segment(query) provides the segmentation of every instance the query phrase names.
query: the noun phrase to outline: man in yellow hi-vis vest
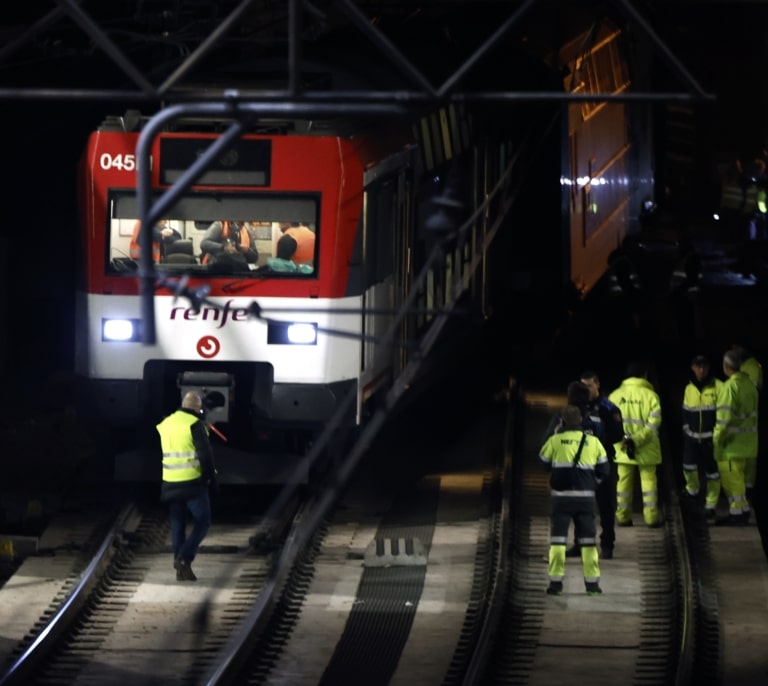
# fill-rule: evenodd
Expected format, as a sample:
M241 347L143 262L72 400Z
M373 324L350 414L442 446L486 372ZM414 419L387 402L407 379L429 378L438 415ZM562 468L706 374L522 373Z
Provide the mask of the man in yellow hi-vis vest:
M741 358L732 350L728 350L723 356L723 370L727 378L717 395L716 421L713 438L714 454L720 474L722 487L728 499L729 509L729 516L717 524L746 525L750 520L750 507L746 496L745 473L748 463L757 459L758 441L758 392L755 385L744 372L740 370Z
M662 462L662 452L658 433L662 419L660 399L648 378L648 365L638 361L628 365L626 377L618 388L609 395L609 399L621 412L625 435L623 440L615 444L618 480L617 485L617 505L616 526L632 526L633 498L635 472L639 472L643 504L643 520L648 527L655 527L661 524L658 501L657 465Z
M156 427L160 435L162 451L162 474L161 501L169 504L173 553L177 581L195 581L197 578L190 567L211 524L211 510L209 494L209 484L217 488L216 471L206 425L202 420L204 416L202 397L197 393L190 390L183 398L181 408L167 417ZM186 532L187 512L191 516L193 527L188 537Z
M596 545L595 494L598 484L609 477L609 465L605 450L599 438L583 431L581 409L569 404L562 412L563 429L548 438L540 450L539 458L551 471L551 510L549 564L548 572L550 581L546 594L559 596L563 591L566 557L566 546L570 522L574 521L577 543L580 548L586 594L595 595L602 593L599 583L600 571Z

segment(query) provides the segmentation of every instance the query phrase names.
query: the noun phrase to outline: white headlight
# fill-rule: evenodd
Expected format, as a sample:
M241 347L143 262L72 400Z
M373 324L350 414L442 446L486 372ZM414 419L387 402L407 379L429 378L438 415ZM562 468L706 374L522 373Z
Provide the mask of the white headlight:
M317 332L314 324L304 323L295 323L287 326L287 338L289 343L298 344L312 344L316 342Z
M129 341L134 339L136 332L133 321L125 319L102 320L102 339L109 341Z

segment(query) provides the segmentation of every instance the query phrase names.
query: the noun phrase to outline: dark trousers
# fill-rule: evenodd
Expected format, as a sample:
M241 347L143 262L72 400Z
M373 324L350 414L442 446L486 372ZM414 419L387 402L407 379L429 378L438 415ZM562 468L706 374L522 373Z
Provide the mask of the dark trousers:
M200 496L185 500L173 500L169 502L172 544L174 557L192 562L196 556L200 545L208 532L211 522L211 510L208 492L204 491ZM188 515L190 516L193 526L188 537L186 532Z
M606 548L613 548L615 540L616 496L615 467L611 463L609 477L605 479L596 489L596 500L600 521L601 533L600 537L601 547Z
M596 534L595 517L595 501L590 497L580 497L563 496L552 498L552 508L550 522L551 545L565 545L571 520L574 524L576 542L580 546L595 545Z
M613 548L615 540L616 496L616 490L615 469L613 464L611 464L609 477L596 487L595 495L595 499L600 520L601 533L600 538L600 544L602 548ZM578 541L574 537L574 544L578 546Z

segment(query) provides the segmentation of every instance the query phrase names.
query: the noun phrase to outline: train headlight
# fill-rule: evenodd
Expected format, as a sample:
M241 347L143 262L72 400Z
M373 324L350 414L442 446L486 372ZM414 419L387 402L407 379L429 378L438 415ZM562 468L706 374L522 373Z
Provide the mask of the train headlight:
M138 319L102 319L102 340L116 342L132 342L140 340L140 328Z
M268 344L305 345L316 345L317 341L317 325L313 323L302 322L298 323L283 322L270 322L268 326L268 335L267 340Z

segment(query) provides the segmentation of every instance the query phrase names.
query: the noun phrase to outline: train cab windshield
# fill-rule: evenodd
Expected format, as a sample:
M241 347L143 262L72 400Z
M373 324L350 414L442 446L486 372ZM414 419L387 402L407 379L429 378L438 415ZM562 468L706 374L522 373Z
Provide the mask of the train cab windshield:
M196 193L181 197L167 214L152 227L152 259L160 269L204 275L222 274L256 278L305 278L315 276L318 259L316 240L319 210L319 196L275 194L230 194L218 193ZM142 241L140 237L141 226L135 192L112 191L108 199L106 270L108 274L133 274L138 270Z

